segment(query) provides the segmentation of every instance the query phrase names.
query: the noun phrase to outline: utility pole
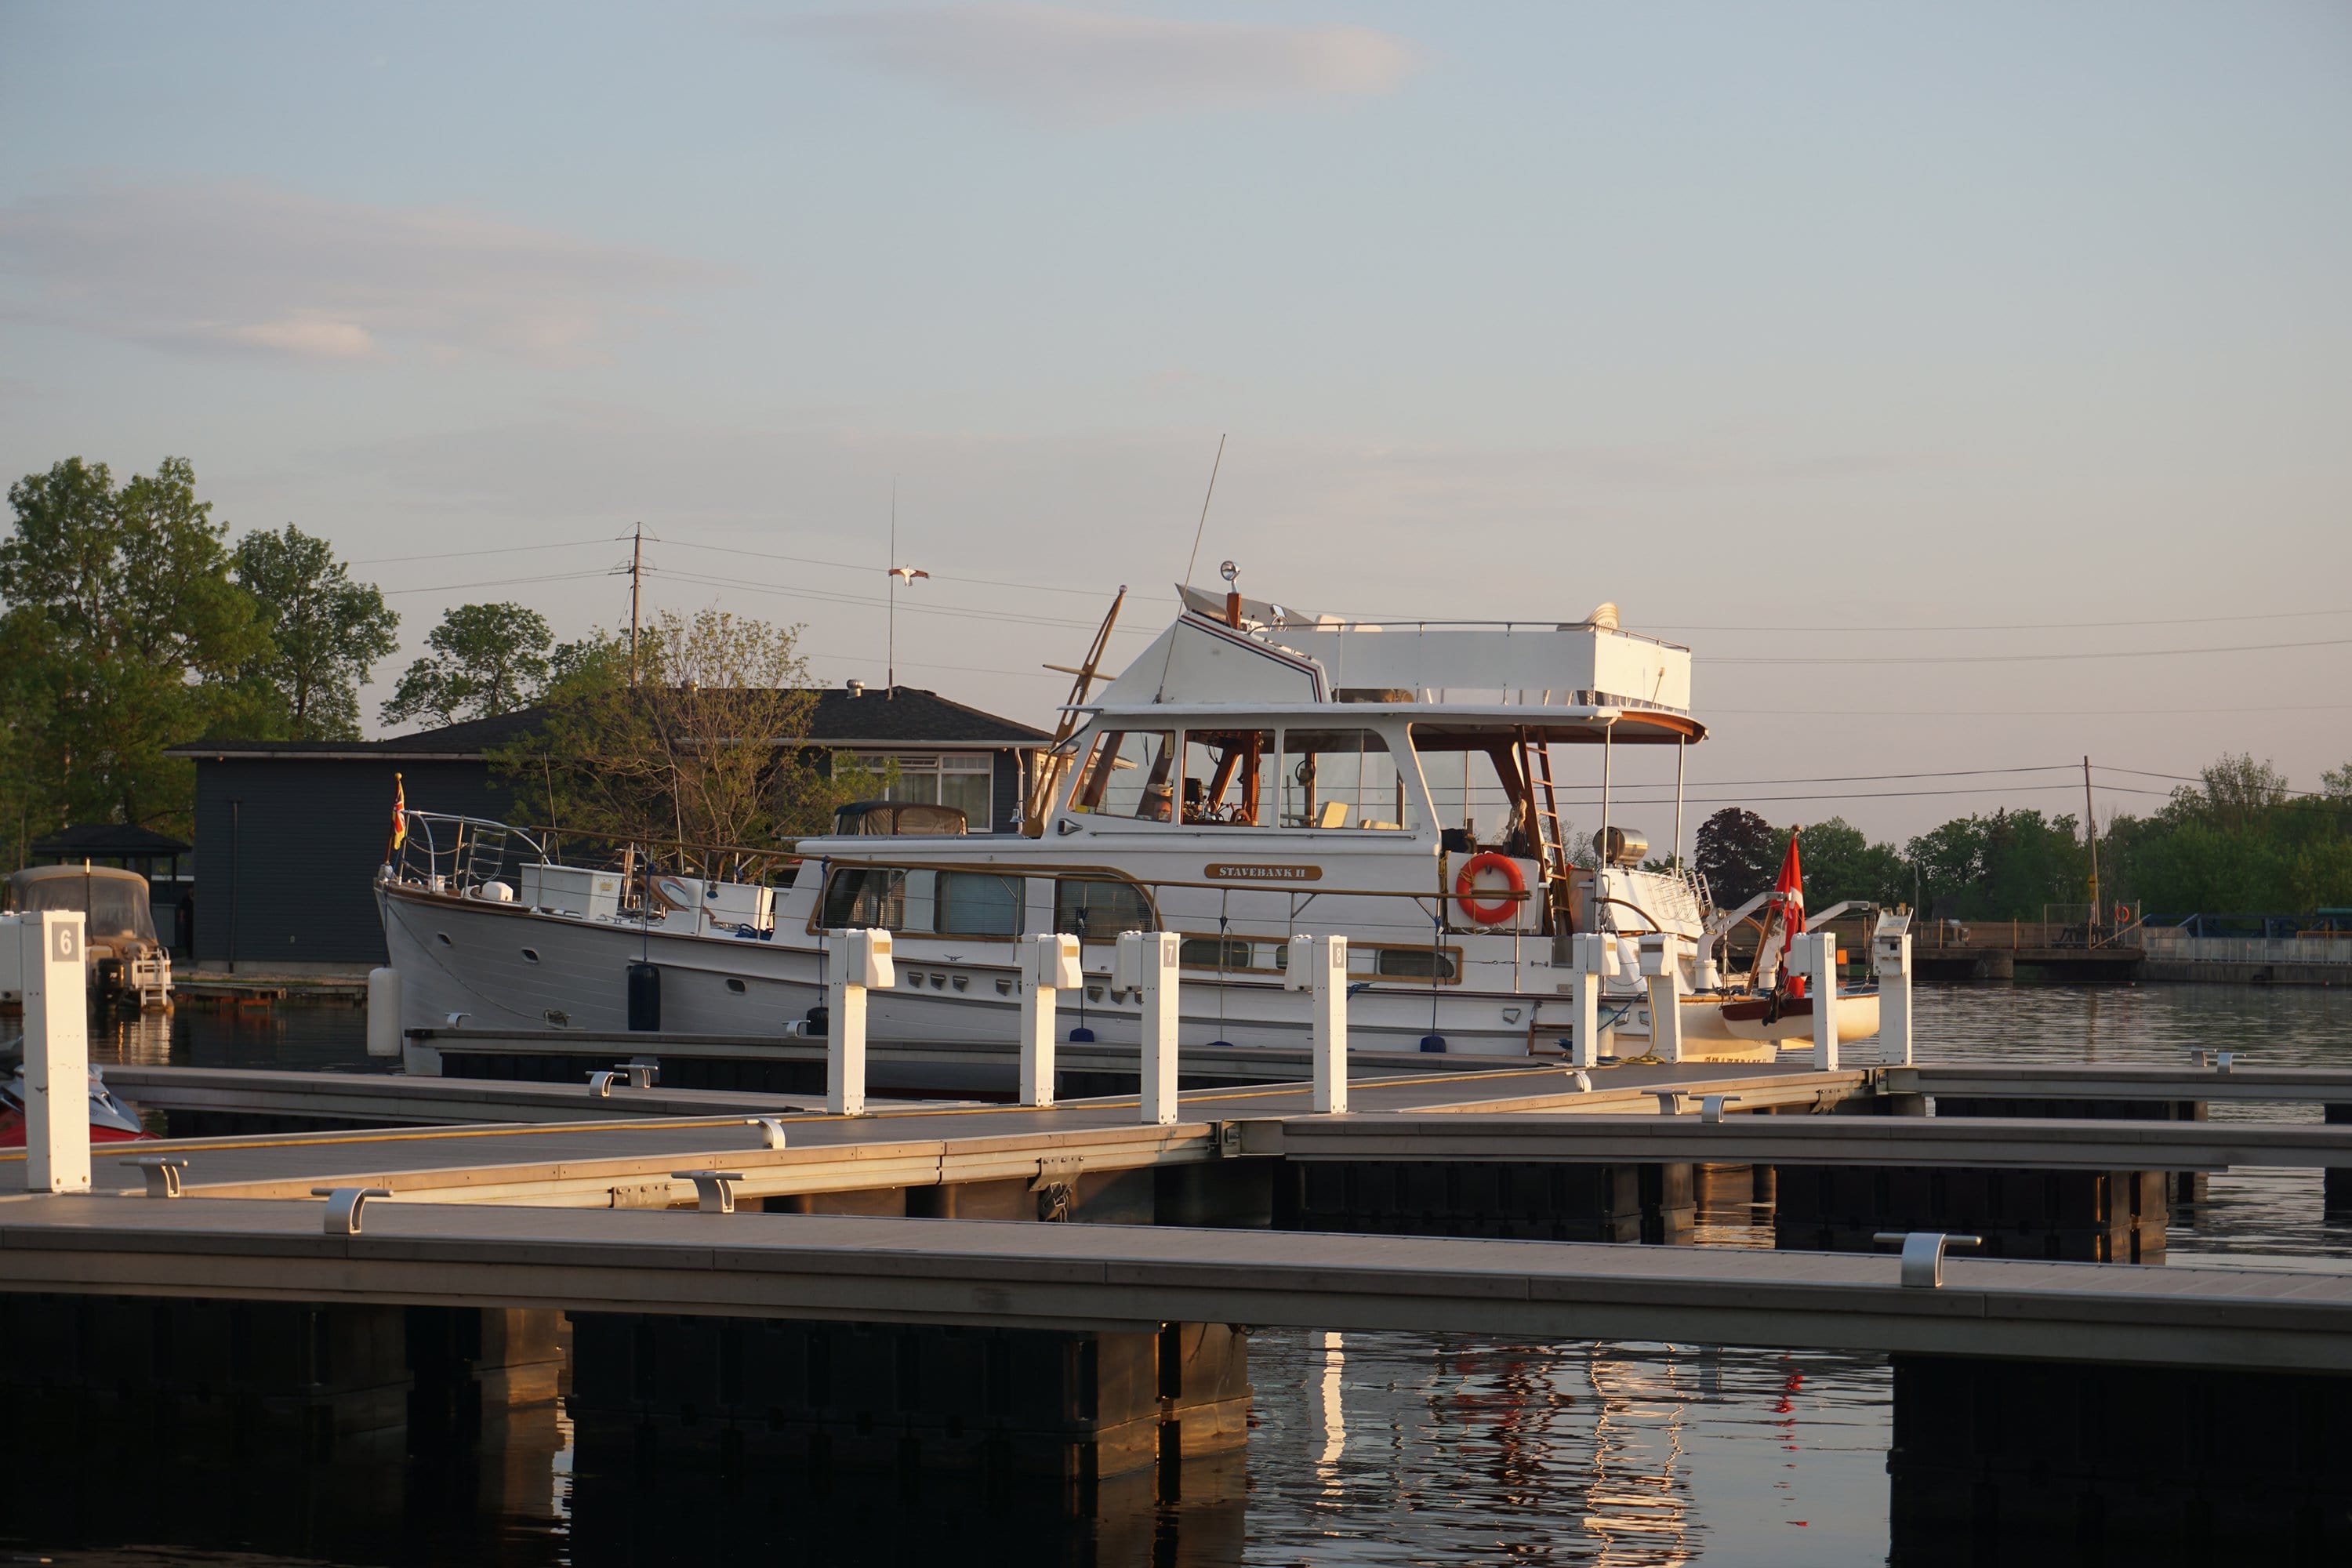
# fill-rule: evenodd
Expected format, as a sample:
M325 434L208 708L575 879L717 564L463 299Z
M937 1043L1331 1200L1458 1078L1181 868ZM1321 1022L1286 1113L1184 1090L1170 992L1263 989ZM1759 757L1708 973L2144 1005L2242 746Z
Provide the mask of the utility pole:
M636 686L638 679L638 652L641 599L643 528L640 521L635 526L633 536L633 552L630 569L631 582L630 646L630 682L633 688Z
M2083 759L2083 765L2085 797L2085 830L2090 859L2089 888L2090 911L2088 924L2095 926L2101 921L2101 897L2098 861L2096 824L2092 795L2090 762L2086 754Z
M895 541L896 522L897 479L894 473L891 488L889 517L887 598L888 604L886 640L886 700L895 699L895 593L898 579Z

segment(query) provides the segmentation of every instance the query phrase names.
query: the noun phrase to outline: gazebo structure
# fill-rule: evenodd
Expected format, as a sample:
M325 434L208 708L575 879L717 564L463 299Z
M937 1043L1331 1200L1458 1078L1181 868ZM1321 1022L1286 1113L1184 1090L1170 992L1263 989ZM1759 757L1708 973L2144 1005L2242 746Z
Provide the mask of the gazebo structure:
M34 843L30 849L31 864L73 864L86 861L137 871L153 883L158 878L157 864L167 864L164 879L177 883L182 858L192 853L193 845L142 826L119 824L93 824L68 826Z

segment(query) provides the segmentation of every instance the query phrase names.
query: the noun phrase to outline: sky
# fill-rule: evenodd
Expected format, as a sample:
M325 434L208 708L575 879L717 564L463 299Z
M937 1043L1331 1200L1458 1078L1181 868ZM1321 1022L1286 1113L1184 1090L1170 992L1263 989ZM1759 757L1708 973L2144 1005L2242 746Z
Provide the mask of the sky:
M898 679L1045 728L1114 591L1130 585L1113 665L1164 624L1198 537L1197 583L1232 558L1250 595L1361 617L1580 619L1597 603L1696 650L1693 802L1740 801L1785 824L1841 816L1884 837L2000 805L2081 811L2079 759L2099 763L2099 814L2142 810L2225 751L2271 759L2301 788L2352 757L2352 16L2342 4L1351 5L1293 3L540 6L49 4L0 3L0 470L13 479L76 454L128 475L177 454L235 529L293 524L332 540L403 615L403 654L377 669L369 712L446 607L504 599L541 611L564 637L626 623L625 534L645 526L650 605L799 623L816 679L884 679L894 490L898 561L931 573L898 594ZM1619 783L1672 778L1664 755L1628 761Z

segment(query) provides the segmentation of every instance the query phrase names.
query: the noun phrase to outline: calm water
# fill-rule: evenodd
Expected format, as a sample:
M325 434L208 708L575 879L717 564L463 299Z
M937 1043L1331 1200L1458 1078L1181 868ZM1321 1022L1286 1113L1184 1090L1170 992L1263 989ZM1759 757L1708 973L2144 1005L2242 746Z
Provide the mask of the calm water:
M0 1510L0 1553L34 1550L73 1564L729 1562L733 1561L1402 1564L1447 1562L1802 1564L1886 1562L1890 1371L1877 1357L1633 1344L1561 1343L1261 1329L1250 1342L1255 1426L1246 1457L1223 1476L1188 1476L1181 1503L1106 1498L1100 1518L1062 1522L959 1513L896 1500L835 1499L811 1511L763 1492L675 1477L662 1487L573 1472L566 1426L551 1414L461 1479L391 1461L336 1488L306 1472L205 1490L184 1505L122 1506L122 1489L140 1487L136 1464L104 1474L87 1507L42 1490L39 1508ZM2275 1065L2352 1064L2352 992L2210 987L1929 989L1916 1008L1924 1059L2176 1062L2215 1047ZM100 1050L129 1059L367 1071L357 1010L297 1009L237 1016L191 1011L165 1024L132 1026ZM2351 1229L2322 1220L2318 1172L2258 1171L2211 1179L2209 1204L2174 1223L2168 1245L2176 1259L2259 1252L2352 1267ZM1769 1247L1771 1232L1736 1201L1702 1211L1703 1244ZM2316 1118L2316 1109L2215 1106L2215 1117Z

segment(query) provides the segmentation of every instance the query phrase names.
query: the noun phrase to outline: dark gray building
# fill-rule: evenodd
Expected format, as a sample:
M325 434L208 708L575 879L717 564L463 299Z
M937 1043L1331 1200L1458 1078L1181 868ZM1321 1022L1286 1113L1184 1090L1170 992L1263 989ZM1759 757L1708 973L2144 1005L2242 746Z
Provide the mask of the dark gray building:
M485 753L539 725L544 710L530 710L376 742L206 742L173 748L196 763L194 910L191 924L195 963L201 968L288 973L347 972L382 963L386 954L371 891L373 876L386 856L397 773L410 809L500 819L521 826L539 819L492 778ZM1032 754L1051 740L1045 732L904 686L892 691L834 689L819 691L808 742L899 768L890 798L961 806L975 832L1017 833Z

